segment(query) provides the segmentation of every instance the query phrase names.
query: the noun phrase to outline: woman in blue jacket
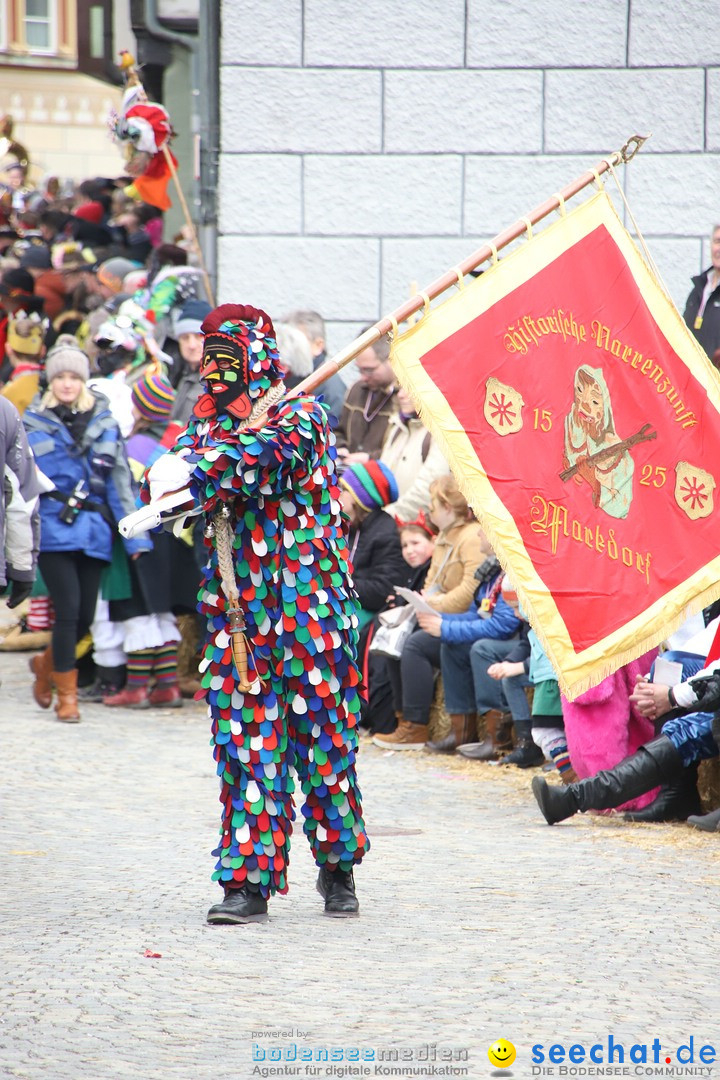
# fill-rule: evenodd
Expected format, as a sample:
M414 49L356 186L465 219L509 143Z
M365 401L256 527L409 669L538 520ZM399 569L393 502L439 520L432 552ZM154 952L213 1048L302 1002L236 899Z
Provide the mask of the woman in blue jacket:
M132 480L120 432L104 397L91 393L85 384L89 376L89 360L81 350L65 346L48 353L46 371L49 389L38 404L29 408L23 416L28 440L40 471L52 482L52 489L41 497L41 532L39 564L57 615L49 648L30 662L35 678L33 692L35 699L42 708L50 707L53 686L58 690L57 719L67 722L78 722L77 694L76 643L88 632L94 613L102 570L111 560L116 522L135 508ZM124 543L131 559L150 549L150 542L144 535Z

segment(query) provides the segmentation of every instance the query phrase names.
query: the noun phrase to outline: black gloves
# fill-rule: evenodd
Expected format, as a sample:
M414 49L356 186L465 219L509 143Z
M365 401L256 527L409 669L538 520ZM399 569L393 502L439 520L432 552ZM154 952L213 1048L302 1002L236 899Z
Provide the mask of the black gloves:
M33 583L10 579L4 589L0 590L3 594L9 590L9 595L7 601L7 607L11 609L15 608L30 595L33 587Z

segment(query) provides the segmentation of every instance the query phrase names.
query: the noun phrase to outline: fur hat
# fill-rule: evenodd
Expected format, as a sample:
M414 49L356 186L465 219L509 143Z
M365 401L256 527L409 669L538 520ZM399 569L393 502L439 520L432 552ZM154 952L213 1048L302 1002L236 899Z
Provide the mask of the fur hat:
M132 403L140 414L148 420L168 420L175 398L175 391L166 376L160 373L151 373L144 376L134 383L131 391Z
M343 473L340 479L340 485L350 492L359 506L368 511L385 506L398 500L398 487L393 473L383 462L370 460L366 462L350 465Z
M48 353L45 366L48 384L55 378L65 372L70 372L77 375L85 381L89 378L89 361L87 355L79 349L64 345L53 349Z

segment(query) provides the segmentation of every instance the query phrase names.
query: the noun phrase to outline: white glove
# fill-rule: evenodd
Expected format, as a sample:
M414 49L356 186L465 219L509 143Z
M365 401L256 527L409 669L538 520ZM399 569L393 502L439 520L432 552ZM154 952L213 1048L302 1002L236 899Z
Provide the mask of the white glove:
M150 468L147 474L150 488L151 501L154 502L169 493L177 491L187 487L193 468L191 463L175 454L167 453L158 459ZM191 497L188 492L188 499Z

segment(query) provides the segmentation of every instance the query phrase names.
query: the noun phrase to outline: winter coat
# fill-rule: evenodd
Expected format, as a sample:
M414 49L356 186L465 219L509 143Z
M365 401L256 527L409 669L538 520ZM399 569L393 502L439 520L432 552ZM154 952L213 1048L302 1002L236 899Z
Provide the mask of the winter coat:
M449 467L437 444L417 416L402 418L398 412L390 417L380 460L390 468L398 484L399 496L396 502L385 507L385 512L406 521L416 520L420 508L426 511L430 503L430 485L434 479L449 472Z
M348 540L353 568L352 577L362 610L372 613L379 612L387 606L387 596L406 579L408 567L403 558L398 530L394 521L380 509L375 509L363 520L358 529L351 530Z
M3 497L0 501L0 586L5 587L9 581L34 582L40 534L39 515L37 505L40 488L33 459L19 414L10 402L0 397L0 467L3 479Z
M58 493L69 496L81 481L89 492L88 502L103 506L103 511L83 507L69 525L59 519L65 503L47 494L42 496L40 508L41 524L41 551L82 551L88 556L110 562L114 531L107 518L117 523L122 517L133 512L136 506L129 466L118 427L110 412L106 398L98 397L90 418L77 444L66 426L53 410L39 407L26 410L24 421L29 443L40 471L53 482ZM128 555L149 550L151 545L146 534L124 542Z
M684 321L712 361L715 351L720 349L720 284L710 293L703 314L701 327L695 330L695 323L700 307L705 287L712 267L696 277L692 278L693 288L687 300L684 315Z
M48 270L36 277L34 291L36 296L42 297L44 301L44 313L52 321L65 309L67 302L67 296L64 278L58 271Z
M132 588L130 598L110 600L110 612L112 621L121 621L141 615L170 612L177 614L191 614L195 610L197 594L202 576L195 559L192 546L169 531L160 530L152 534L152 549L140 559L129 562L128 567ZM131 435L126 441L126 450L132 474L140 482L144 473L168 448L162 443L167 434L168 424L158 423L149 425L144 430Z
M374 459L379 459L390 417L396 410L396 395L386 390L371 390L360 380L353 384L347 392L335 432L338 448L345 448L351 453L364 452ZM369 418L365 419L366 412Z
M436 541L430 568L426 581L426 591L434 586L434 594L426 597L428 604L440 613L465 613L471 603L477 588L475 572L485 558L481 545L477 522L458 522L439 533Z
M496 595L493 610L485 613L482 609L482 600L489 597L495 592L494 587L502 573L491 580L480 585L475 594L472 605L466 612L459 614L442 614L441 641L446 644L471 643L484 638L507 640L516 635L520 628L520 622L513 610L500 595Z

